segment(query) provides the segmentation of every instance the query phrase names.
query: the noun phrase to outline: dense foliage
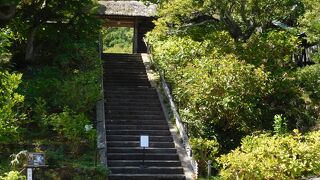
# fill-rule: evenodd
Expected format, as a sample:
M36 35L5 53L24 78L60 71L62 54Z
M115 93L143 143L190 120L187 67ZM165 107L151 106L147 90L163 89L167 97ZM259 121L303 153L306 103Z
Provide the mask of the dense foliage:
M21 74L11 74L7 71L3 72L0 71L0 95L1 93L0 100L0 141L3 142L9 142L14 140L17 136L19 132L20 125L22 124L23 116L20 109L24 98L23 96L15 92L17 88L21 81Z
M222 179L296 179L305 178L309 176L320 175L320 164L318 160L320 158L320 154L318 150L320 146L320 132L318 131L309 133L305 135L300 134L298 131L294 131L292 135L278 135L272 136L269 134L265 134L249 136L243 139L242 138L241 146L227 155L223 155L219 160L223 166L221 172L220 172Z
M101 97L101 88L100 83L102 70L98 52L98 42L101 23L95 16L96 0L72 1L21 0L14 3L0 1L0 18L1 22L0 43L0 132L0 167L0 175L11 170L7 160L11 153L25 150L45 153L51 168L45 176L48 178L58 176L64 179L74 177L86 177L85 173L95 179L104 178L106 169L96 165L95 158L95 134L94 123L95 115L94 110L95 104ZM15 13L10 18L3 20L2 15L7 12L1 9L8 6L12 7ZM2 177L3 179L18 176L17 171L12 171ZM19 169L13 169L19 171L24 167L19 165ZM68 169L62 169L67 165Z
M106 53L127 53L129 54L133 52L133 28L127 27L111 27L103 29L102 34L103 47L103 51Z
M153 1L159 3L159 19L155 20L156 28L148 34L148 40L153 49L154 64L158 71L162 72L171 86L175 101L192 138L198 138L212 140L217 139L221 147L218 154L227 153L239 146L242 138L253 133L269 131L274 134L279 134L275 137L291 138L285 134L294 129L298 129L304 133L317 128L320 120L319 105L319 53L316 46L308 50L308 58L316 64L305 67L301 67L302 54L305 47L318 44L319 36L319 2L311 0L252 1L184 0L176 0L168 1ZM258 161L268 161L268 153ZM314 170L306 174L302 174L293 177L315 174ZM261 142L257 142L255 147L265 147ZM276 144L268 144L271 149L276 148ZM262 175L258 177L269 179L268 176ZM300 35L303 30L308 36ZM234 155L234 161L241 161ZM317 155L313 151L310 156ZM308 43L303 44L307 39ZM244 175L240 177L250 177Z

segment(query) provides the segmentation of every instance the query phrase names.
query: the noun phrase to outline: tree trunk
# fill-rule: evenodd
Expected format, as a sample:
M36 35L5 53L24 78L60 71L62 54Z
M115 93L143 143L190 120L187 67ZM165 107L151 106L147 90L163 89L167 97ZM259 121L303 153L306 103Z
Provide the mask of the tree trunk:
M27 38L26 50L25 55L25 60L28 62L32 62L34 59L34 41L36 33L37 27L32 27Z

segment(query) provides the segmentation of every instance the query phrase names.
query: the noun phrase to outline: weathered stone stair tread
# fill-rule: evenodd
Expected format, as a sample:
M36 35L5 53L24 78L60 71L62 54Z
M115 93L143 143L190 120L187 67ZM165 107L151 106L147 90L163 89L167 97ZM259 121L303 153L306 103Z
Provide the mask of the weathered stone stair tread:
M147 174L113 174L109 176L109 180L185 180L185 176L181 174L163 174L159 175Z
M139 147L108 147L108 153L141 153L143 150ZM150 147L144 150L145 153L159 153L157 154L166 153L177 153L177 150L174 148L160 148Z
M112 141L138 141L140 140L140 136L130 135L109 135L107 138L107 140ZM172 142L173 140L174 139L170 136L150 136L149 139L150 141L167 142ZM136 147L139 148L140 150L140 147Z
M156 95L156 92L152 90L141 91L139 90L134 91L132 90L133 91L124 90L113 88L110 88L106 89L106 90L105 94L109 96L119 95L132 96L132 95L139 96L144 95L144 94L148 96L152 95Z
M115 106L140 106L155 107L159 107L162 105L158 102L118 102L106 101L108 105Z
M131 106L116 106L106 105L105 109L108 110L121 110L125 111L125 110L129 111L133 110L134 111L141 111L145 110L150 111L148 110L153 111L159 110L160 111L162 110L160 106L156 107L141 107L133 106L135 107Z
M121 91L128 91L135 92L139 91L142 92L146 92L150 91L154 92L156 91L155 89L151 87L147 88L142 88L136 87L138 88L126 87L120 87L122 88L108 89L108 88L104 90L108 92L111 91L118 91L116 92Z
M140 143L139 141L109 141L108 143L107 141L107 146L110 147L139 147ZM173 143L171 142L149 142L149 147L154 148L173 148L175 147Z
M166 174L170 174L183 173L183 169L180 167L149 167L145 168L135 167L109 167L109 168L111 172L116 174L119 173L125 173L123 172L130 174L161 174L165 173Z
M128 98L130 97L126 98L117 98L109 97L107 98L105 99L109 101L110 101L114 100L113 101L117 100L119 102L151 102L149 101L154 102L159 102L153 98L147 98L149 97L143 98L138 98L134 97Z
M142 160L143 158L146 160L179 160L179 158L177 154L167 153L144 153L146 154L140 153L108 153L108 159L113 160Z
M126 130L134 129L138 130L140 129L143 130L167 130L169 129L167 125L127 125L123 126L125 125L112 124L108 124L107 127L107 129L113 130L111 129Z
M109 119L111 120L107 120L106 123L108 125L124 125L122 124L129 125L167 125L167 122L166 121L152 120L115 120Z
M165 166L174 167L181 166L181 162L180 161L168 160L167 161L161 160L145 160L144 162L145 166L150 167L161 167ZM107 162L110 167L118 167L137 166L141 166L142 164L141 160L111 160Z
M164 115L132 115L128 114L130 115L124 114L108 114L108 118L112 118L116 119L114 118L127 119L147 119L160 120L164 119Z
M150 110L146 111L138 110L113 110L107 109L107 113L122 114L126 114L130 115L128 114L135 115L141 115L139 114L144 115L162 115L162 112L160 111L156 111Z
M171 135L170 131L166 130L156 130L158 131L150 130L107 130L107 135L140 135L144 134L152 136L167 136Z

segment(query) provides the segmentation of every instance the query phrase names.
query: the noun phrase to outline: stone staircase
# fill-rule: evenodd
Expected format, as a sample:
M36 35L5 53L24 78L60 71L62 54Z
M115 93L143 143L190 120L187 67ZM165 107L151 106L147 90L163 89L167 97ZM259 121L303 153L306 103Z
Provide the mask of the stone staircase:
M169 127L162 110L161 105L156 90L150 85L142 59L140 54L133 55L119 54L105 54L101 57L104 61L104 84L106 108L107 152L107 159L108 167L111 171L110 180L131 180L135 179L140 180L168 179L181 180L185 179L184 171L181 165ZM145 155L140 147L140 135L149 135L150 141L149 148L145 149ZM142 162L144 158L144 165Z

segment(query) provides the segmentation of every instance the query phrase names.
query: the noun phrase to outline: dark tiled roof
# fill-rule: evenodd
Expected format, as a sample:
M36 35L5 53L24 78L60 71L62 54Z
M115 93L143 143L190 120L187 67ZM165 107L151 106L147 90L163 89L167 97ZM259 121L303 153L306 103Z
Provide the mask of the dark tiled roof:
M142 2L136 1L122 1L124 0L118 1L113 1L106 0L102 1L98 1L101 6L99 9L99 14L102 15L107 15L126 16L135 16L148 17L152 17L156 15L156 5L154 4L149 4L147 5Z

